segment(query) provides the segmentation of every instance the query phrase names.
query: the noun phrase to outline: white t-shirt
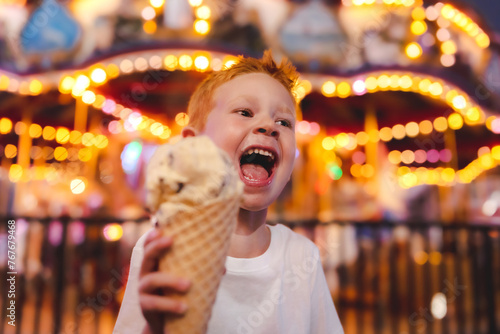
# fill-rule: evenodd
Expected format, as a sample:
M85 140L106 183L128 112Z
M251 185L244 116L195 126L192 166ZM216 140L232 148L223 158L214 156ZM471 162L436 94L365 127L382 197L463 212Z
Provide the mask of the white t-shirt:
M265 253L255 258L247 259L228 257L226 261L226 273L221 282L206 334L267 334L271 333L302 334L342 334L343 330L326 283L317 247L311 241L282 225L269 226L271 233L271 243ZM134 248L131 261L129 278L119 314L113 333L119 334L132 333L140 333L146 325L138 301L138 277L143 255L143 246L145 237L143 235Z

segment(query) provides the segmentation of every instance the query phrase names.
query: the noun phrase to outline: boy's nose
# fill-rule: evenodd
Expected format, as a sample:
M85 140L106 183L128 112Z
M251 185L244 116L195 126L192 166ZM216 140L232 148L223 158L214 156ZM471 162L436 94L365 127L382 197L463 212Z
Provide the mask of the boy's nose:
M275 128L269 127L258 127L256 130L257 133L261 133L267 135L268 135L277 139L279 138L279 130L278 132Z

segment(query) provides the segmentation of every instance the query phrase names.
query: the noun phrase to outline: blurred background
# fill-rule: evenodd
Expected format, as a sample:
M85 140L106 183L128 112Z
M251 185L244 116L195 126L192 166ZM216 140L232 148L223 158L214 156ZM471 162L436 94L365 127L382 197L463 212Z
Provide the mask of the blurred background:
M189 96L206 74L234 64L237 55L260 57L265 49L272 49L275 58L289 57L302 75L293 92L301 107L297 128L296 166L291 180L269 214L270 223L283 223L314 241L320 249L327 280L346 333L500 333L500 105L500 5L497 1L347 0L60 0L0 0L0 272L2 289L7 288L9 219L15 220L16 252L16 328L7 324L8 295L2 291L0 333L111 333L122 300L133 244L150 226L144 207L144 166L157 146L175 136L190 121L185 113Z

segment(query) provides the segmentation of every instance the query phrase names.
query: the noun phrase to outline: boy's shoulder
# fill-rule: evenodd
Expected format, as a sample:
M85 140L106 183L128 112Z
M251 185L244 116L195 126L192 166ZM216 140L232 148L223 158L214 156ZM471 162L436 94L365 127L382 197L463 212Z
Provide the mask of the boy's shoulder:
M285 255L287 254L296 257L312 256L317 257L319 253L318 247L312 241L306 237L294 231L287 226L280 224L274 225L268 225L273 233L273 237L276 236L277 242L281 245Z

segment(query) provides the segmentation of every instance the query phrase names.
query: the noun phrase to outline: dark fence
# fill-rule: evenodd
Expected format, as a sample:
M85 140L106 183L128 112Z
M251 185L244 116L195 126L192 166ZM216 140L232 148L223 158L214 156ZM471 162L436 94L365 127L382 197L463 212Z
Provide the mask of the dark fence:
M373 222L367 223L330 223L302 222L288 224L298 232L314 240L320 249L326 276L346 333L469 333L500 333L500 227L470 224L410 223ZM2 282L0 333L65 333L111 333L120 305L126 283L130 256L134 243L150 226L147 220L126 221L113 219L28 219L3 217L0 227L0 274Z

